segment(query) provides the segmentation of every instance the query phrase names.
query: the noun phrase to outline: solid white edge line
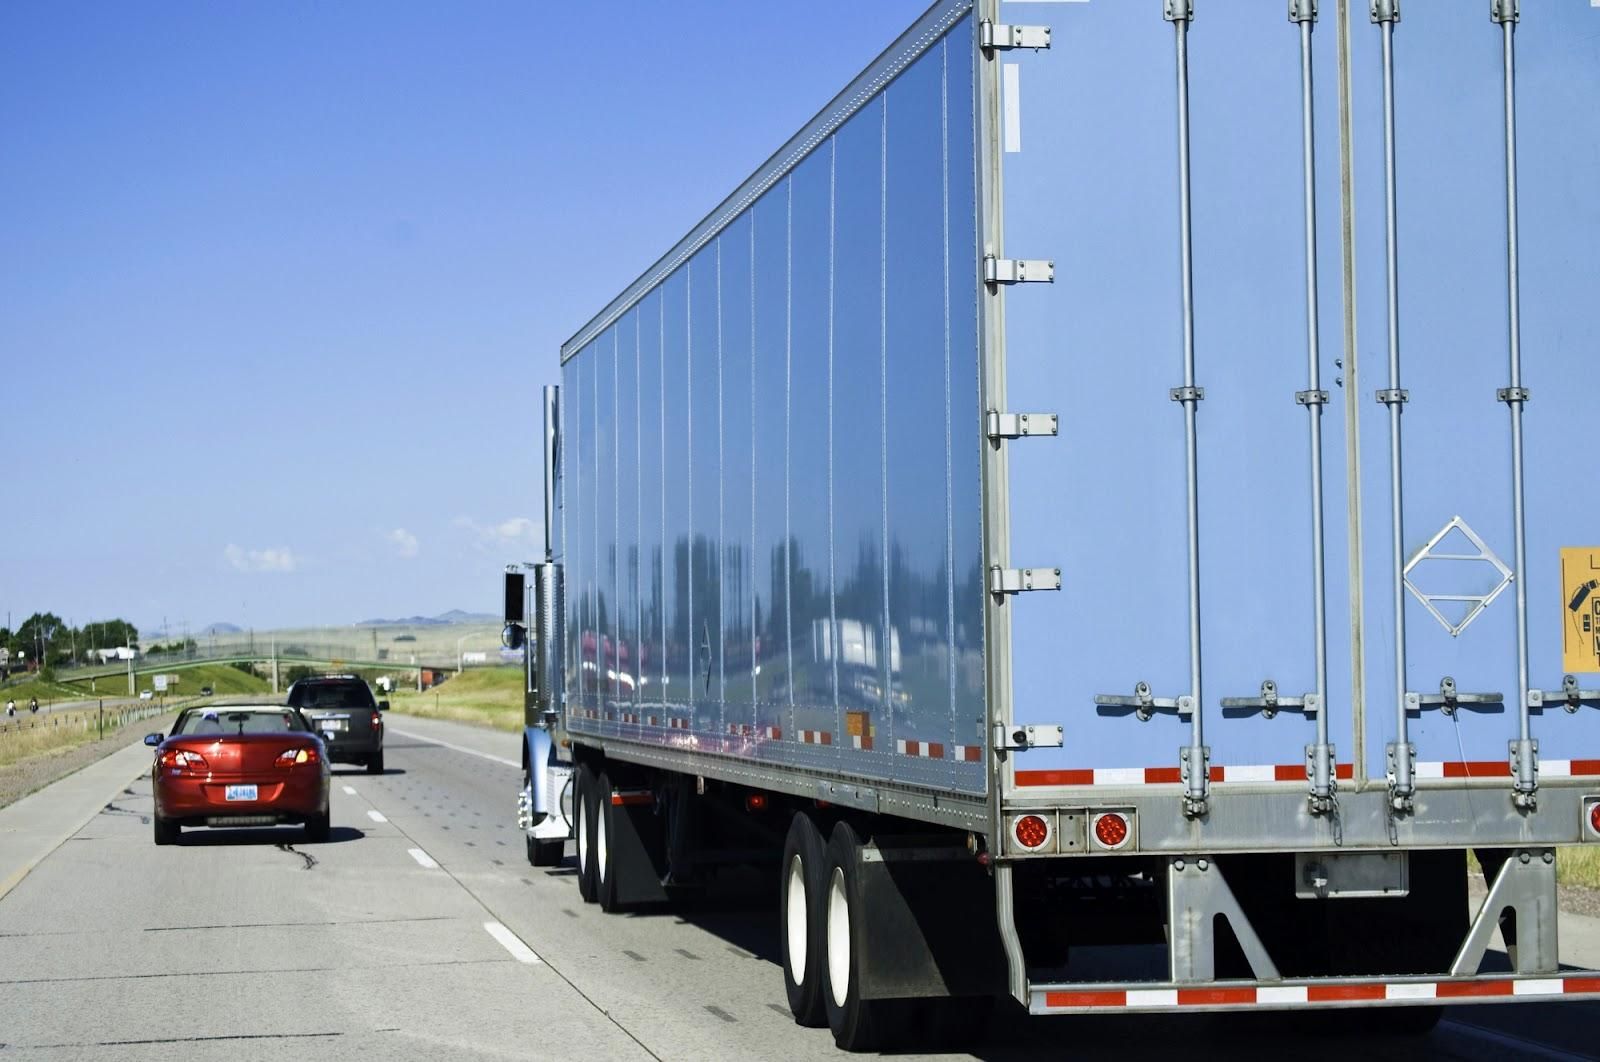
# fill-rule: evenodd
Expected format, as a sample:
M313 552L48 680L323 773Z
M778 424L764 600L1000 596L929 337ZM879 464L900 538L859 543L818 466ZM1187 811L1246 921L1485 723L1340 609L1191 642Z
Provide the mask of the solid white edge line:
M482 752L406 730L390 727L391 733L447 748L456 751L475 756L511 767L519 768L523 765L518 761L514 761Z
M419 848L411 848L407 851L413 859L424 869L439 869L439 864L423 850Z
M346 785L341 788L346 795L355 796L357 795L357 791L351 786Z
M514 933L500 922L490 921L483 923L484 929L509 952L516 961L525 964L540 964L542 960Z
M375 809L369 809L366 813L371 820L376 823L383 823L388 821L384 815Z

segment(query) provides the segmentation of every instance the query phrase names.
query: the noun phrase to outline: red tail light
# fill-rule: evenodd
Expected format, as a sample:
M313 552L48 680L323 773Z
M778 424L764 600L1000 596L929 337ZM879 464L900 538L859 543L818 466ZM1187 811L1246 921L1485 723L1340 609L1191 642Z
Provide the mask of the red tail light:
M1045 819L1038 815L1028 814L1017 819L1014 825L1014 833L1018 844L1027 849L1037 849L1045 843L1049 835L1049 826Z
M1600 801L1590 806L1589 816L1590 827L1595 833L1600 834Z
M381 714L377 711L371 712L371 728L375 730L379 729L381 725Z
M767 798L765 794L761 793L752 793L745 796L745 804L747 812L757 812L765 810L767 806Z
M1097 842L1105 848L1114 849L1121 847L1128 841L1130 834L1130 826L1127 818L1120 813L1112 812L1097 816L1094 821L1093 830Z
M192 773L205 773L209 772L209 766L204 758L197 753L182 749L172 749L161 753L157 763L162 767L179 769Z
M276 758L275 765L280 768L289 768L298 764L317 763L319 758L316 748L302 747L285 750Z

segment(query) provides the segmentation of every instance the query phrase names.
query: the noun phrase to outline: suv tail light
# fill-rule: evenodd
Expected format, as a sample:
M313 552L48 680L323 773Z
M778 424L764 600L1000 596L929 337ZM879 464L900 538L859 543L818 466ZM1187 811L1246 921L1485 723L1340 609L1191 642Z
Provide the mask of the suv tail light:
M371 714L371 727L374 731L381 727L381 714L377 711L373 711Z
M173 749L162 753L157 761L160 767L177 769L196 774L208 773L209 766L204 758L197 753L182 749Z
M286 749L276 758L275 765L280 768L288 768L299 764L316 763L319 759L316 749L307 747Z

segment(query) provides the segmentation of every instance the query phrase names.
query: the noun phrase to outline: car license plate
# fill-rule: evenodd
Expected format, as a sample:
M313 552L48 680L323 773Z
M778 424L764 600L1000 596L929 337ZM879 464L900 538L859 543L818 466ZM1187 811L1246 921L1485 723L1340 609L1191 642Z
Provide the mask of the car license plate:
M225 801L254 801L258 799L258 787L253 784L250 785L229 785L225 787Z
M326 717L318 721L318 724L322 730L339 731L347 730L347 720L343 718L330 718Z

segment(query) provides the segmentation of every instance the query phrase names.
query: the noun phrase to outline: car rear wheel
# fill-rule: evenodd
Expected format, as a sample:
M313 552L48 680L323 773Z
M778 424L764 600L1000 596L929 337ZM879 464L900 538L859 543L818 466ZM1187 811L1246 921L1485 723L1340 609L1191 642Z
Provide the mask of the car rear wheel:
M366 770L368 774L384 774L384 754L381 749L369 758L366 765Z
M178 843L181 836L181 826L177 823L159 816L152 816L154 841L156 845L169 845Z
M311 843L325 843L329 838L331 827L331 812L326 810L321 814L308 819L304 824L305 840Z

